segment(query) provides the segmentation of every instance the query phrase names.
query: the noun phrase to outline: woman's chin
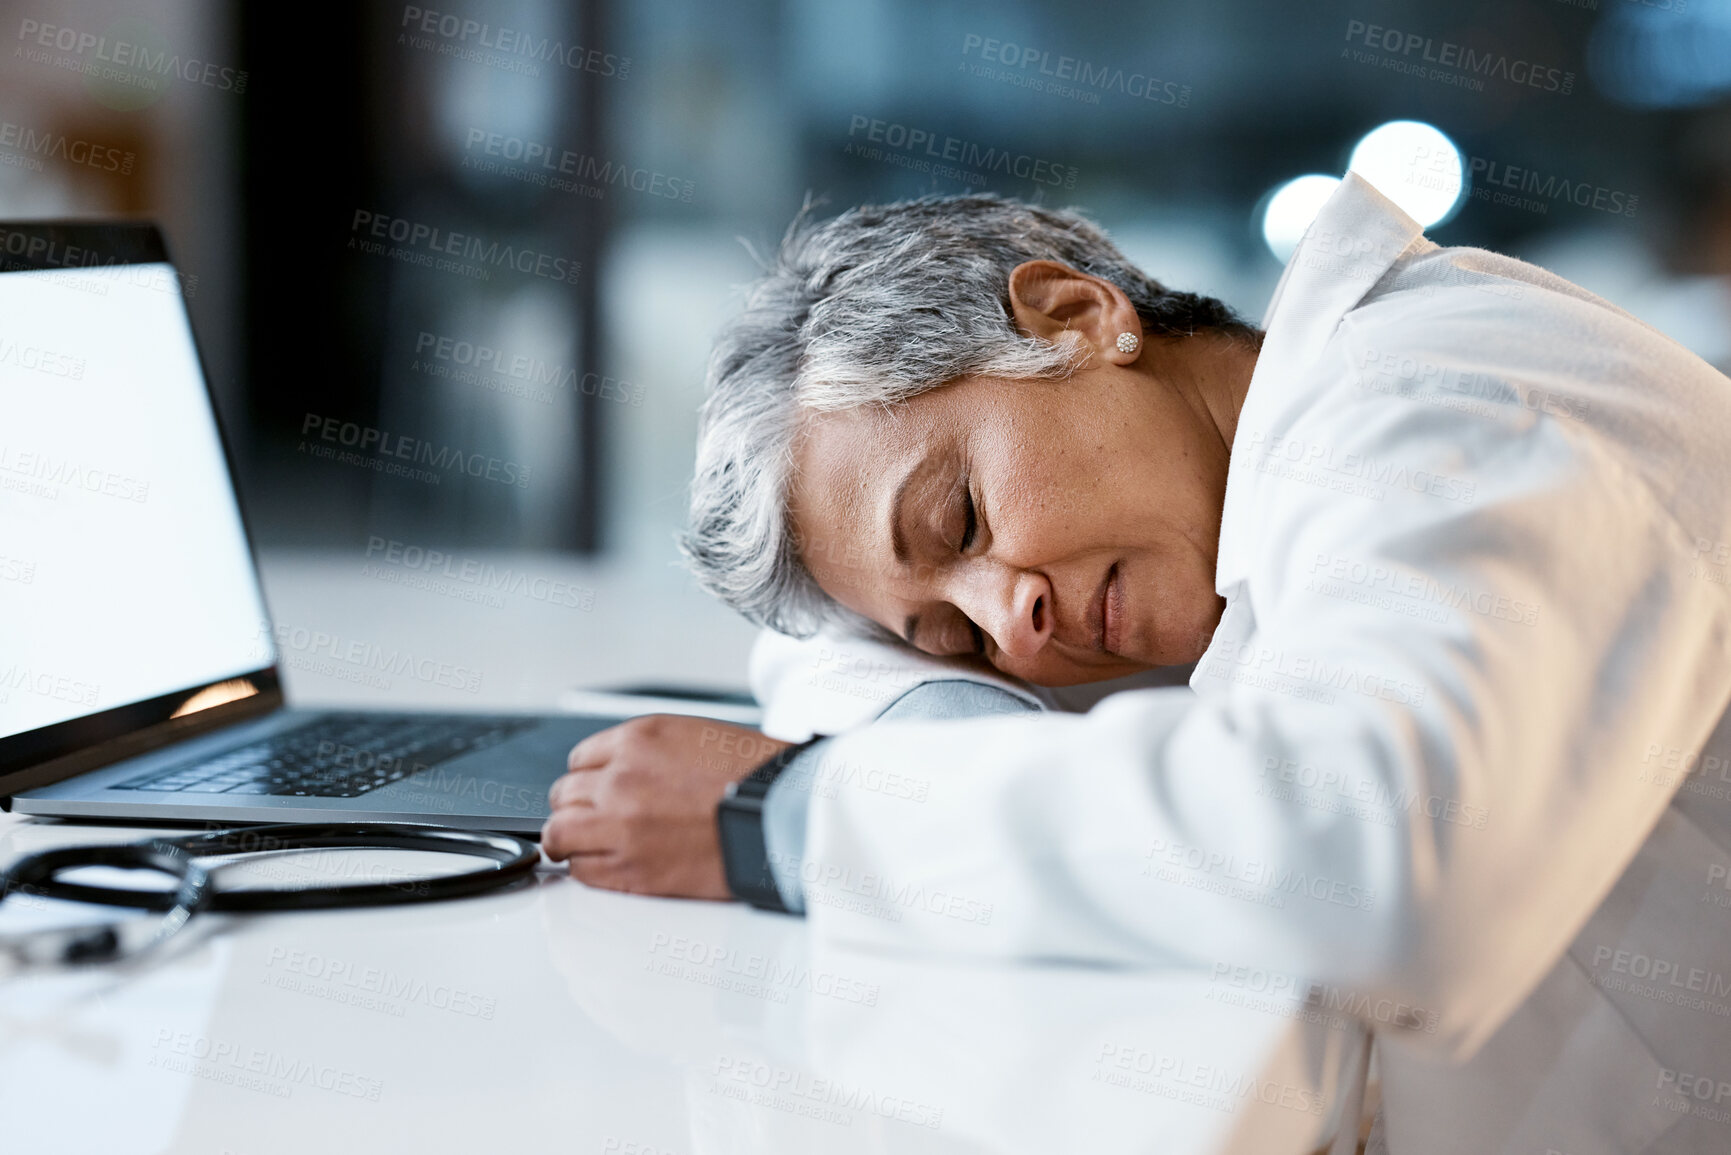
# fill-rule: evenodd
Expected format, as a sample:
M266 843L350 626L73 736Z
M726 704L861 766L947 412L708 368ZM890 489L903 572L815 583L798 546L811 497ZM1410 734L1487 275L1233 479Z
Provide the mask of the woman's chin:
M1094 683L1133 675L1144 672L1155 664L1139 662L1115 655L1107 655L1107 661L1097 664L1082 665L1066 662L1048 669L1040 669L1030 674L1016 675L1033 684L1050 688Z
M1201 599L1194 612L1186 615L1184 621L1161 633L1156 647L1157 655L1149 664L1159 666L1183 665L1198 661L1207 650L1218 627L1226 602L1210 590L1205 599Z

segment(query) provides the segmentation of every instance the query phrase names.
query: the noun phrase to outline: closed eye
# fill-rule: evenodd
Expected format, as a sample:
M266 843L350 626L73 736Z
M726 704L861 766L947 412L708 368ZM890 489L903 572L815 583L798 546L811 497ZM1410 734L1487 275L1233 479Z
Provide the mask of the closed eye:
M958 550L964 554L972 544L977 532L978 524L976 508L970 487L965 482L963 488L964 516L964 526Z
M964 525L958 548L959 553L966 554L976 539L979 527L979 521L969 479L964 478L962 484L962 494L964 517ZM985 637L982 629L967 616L962 615L971 636L971 655L985 656Z

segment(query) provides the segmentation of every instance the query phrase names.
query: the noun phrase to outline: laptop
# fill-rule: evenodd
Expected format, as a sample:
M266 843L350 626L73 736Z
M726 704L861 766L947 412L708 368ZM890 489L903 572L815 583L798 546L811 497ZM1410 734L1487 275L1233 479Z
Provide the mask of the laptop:
M287 702L278 671L279 655L223 439L184 303L183 284L151 224L0 223L0 807L26 814L151 824L388 821L535 834L548 814L546 793L576 741L619 720L612 716L402 713L298 709Z

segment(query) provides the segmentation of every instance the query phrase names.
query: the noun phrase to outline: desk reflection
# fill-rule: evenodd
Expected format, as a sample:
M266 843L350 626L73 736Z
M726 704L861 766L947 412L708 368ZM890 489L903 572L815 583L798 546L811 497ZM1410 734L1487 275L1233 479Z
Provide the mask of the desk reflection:
M591 890L550 869L508 892L420 906L196 919L170 949L138 973L50 970L0 980L0 1151L292 1155L328 1150L447 1152L544 1149L567 1155L763 1155L1116 1152L1306 1154L1325 1146L1337 1116L1354 1120L1364 1034L1355 1026L1316 1021L1200 975L962 966L810 948L803 921L721 904L652 899ZM0 863L44 846L137 837L140 832L0 818ZM54 916L40 900L0 911L0 931ZM356 851L357 869L403 865Z
M1325 1149L1340 1117L1354 1118L1365 1036L1355 1027L1306 1021L1295 1008L1235 999L1206 975L953 964L809 947L801 921L732 908L691 904L674 924L656 904L599 904L573 889L546 895L547 945L573 999L597 1023L633 1050L671 1058L684 1067L693 1152L1051 1152L1276 1153Z

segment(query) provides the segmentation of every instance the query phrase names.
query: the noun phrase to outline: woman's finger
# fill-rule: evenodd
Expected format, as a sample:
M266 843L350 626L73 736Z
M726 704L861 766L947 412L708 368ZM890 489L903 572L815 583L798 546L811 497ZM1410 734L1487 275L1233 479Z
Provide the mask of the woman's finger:
M555 812L544 824L541 833L541 846L551 861L562 861L568 858L607 853L612 849L607 842L603 825L593 809L584 807L569 807Z
M599 768L605 766L612 758L619 740L618 727L611 727L589 736L575 745L568 755L567 764L568 771Z
M599 776L593 773L579 773L571 772L555 780L549 788L548 799L550 806L555 809L565 806L594 806Z

